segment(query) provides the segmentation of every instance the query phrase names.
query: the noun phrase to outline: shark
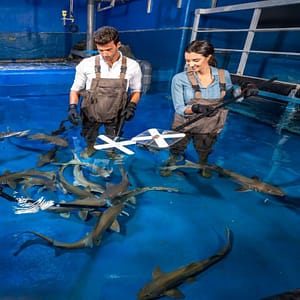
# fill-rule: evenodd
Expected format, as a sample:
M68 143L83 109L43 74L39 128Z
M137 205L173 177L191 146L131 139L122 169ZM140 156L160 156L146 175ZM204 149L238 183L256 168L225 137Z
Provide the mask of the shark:
M194 280L194 277L216 263L223 259L230 251L232 247L232 234L229 228L227 226L226 231L226 235L227 241L226 245L215 254L201 261L197 262L193 262L187 265L173 271L166 273L162 272L157 266L154 271L152 277L154 278L148 283L138 292L137 296L138 300L144 300L157 299L161 297L167 296L177 298L185 298L184 294L178 289L178 286L187 281Z
M0 176L0 184L8 185L10 187L14 189L16 189L17 183L25 178L37 177L42 178L46 178L46 179L54 181L56 178L56 172L52 171L43 171L37 170L32 168L24 171L16 172L11 172L7 170L1 175Z
M108 200L120 195L128 190L129 184L129 178L127 172L126 173L122 165L119 165L120 172L122 176L122 177L121 181L117 184L113 184L109 183L106 184L106 188L104 192L102 194L100 198L100 199L104 199Z
M87 180L82 171L80 165L74 165L73 171L74 177L75 181L74 179L73 185L76 186L82 186L91 191L99 193L103 193L105 190L105 188L99 184L91 181Z
M12 137L20 137L24 136L28 134L30 130L18 131L11 131L7 130L7 132L4 132L0 133L0 139L2 139Z
M173 171L177 169L188 168L201 169L205 168L217 172L220 176L228 177L242 186L236 190L238 191L247 191L252 190L258 192L282 197L285 196L285 192L277 187L262 181L256 176L251 177L247 177L232 171L228 169L225 169L217 165L211 164L202 165L186 160L185 164L179 165L174 165L162 167L161 170L168 170Z
M73 155L73 159L70 160L66 162L55 162L51 164L56 165L58 165L67 167L69 165L77 165L84 166L93 170L96 174L96 176L100 176L106 178L110 177L111 174L113 170L113 168L110 168L108 169L100 167L95 164L83 161L80 160L75 152L76 151L72 151Z
M18 236L22 234L32 234L38 237L47 242L52 246L58 248L71 250L69 249L78 249L88 247L93 248L93 246L99 246L102 240L103 235L108 228L112 229L113 231L120 232L120 227L118 221L117 223L117 218L124 208L124 204L120 204L108 207L99 217L93 228L93 230L89 232L86 236L81 239L77 241L68 243L69 242L64 242L58 241L47 236L41 233L34 231L25 231L16 235Z
M35 133L37 134L28 135L27 137L33 140L39 140L43 141L47 143L54 144L58 146L65 147L69 146L69 143L64 139L57 136L50 135L42 133Z

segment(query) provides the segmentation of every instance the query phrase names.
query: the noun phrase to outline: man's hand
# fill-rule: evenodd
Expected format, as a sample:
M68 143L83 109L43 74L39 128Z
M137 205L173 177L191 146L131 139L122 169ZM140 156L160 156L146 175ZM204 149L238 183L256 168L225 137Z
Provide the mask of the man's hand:
M125 109L121 114L122 118L124 116L126 121L128 121L132 119L134 117L136 108L136 103L132 102L129 102L126 108Z
M71 123L75 125L78 125L80 121L80 119L77 109L77 104L70 104L69 107L68 114L68 118Z

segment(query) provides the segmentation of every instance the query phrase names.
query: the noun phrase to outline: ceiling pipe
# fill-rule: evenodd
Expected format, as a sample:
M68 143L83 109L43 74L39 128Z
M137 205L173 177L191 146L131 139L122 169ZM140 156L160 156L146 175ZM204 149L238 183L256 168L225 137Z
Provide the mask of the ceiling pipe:
M92 52L92 51L94 47L93 37L94 29L95 11L95 0L87 0L87 29L86 46L86 50Z

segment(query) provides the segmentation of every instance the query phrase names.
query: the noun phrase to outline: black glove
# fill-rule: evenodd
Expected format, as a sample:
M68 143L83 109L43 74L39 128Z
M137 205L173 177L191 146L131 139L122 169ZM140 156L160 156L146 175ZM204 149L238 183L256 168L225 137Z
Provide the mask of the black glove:
M68 114L68 118L71 123L75 125L78 125L80 121L79 115L77 111L77 104L70 104L69 107Z
M209 105L193 104L191 107L192 112L195 113L204 114L208 114L212 112L213 110L214 112L214 108Z
M258 94L259 90L255 84L253 83L245 82L241 84L241 91L242 95L246 98L252 96L256 96Z
M129 102L127 106L123 112L122 112L121 116L126 118L124 119L127 121L128 121L132 119L134 117L136 108L136 103L132 102Z

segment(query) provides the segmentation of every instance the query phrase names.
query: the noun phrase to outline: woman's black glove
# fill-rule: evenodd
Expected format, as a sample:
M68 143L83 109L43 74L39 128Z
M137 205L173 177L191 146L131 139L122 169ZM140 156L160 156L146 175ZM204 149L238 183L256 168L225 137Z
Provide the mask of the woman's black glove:
M121 114L122 117L125 117L125 120L128 121L132 119L134 117L136 108L136 103L132 102L129 102L127 106L123 112Z
M214 108L212 106L208 105L197 104L193 104L191 107L192 112L195 113L204 114L208 114L214 110Z
M70 104L69 107L68 114L68 118L71 123L75 125L78 125L80 121L80 119L77 109L77 104Z

